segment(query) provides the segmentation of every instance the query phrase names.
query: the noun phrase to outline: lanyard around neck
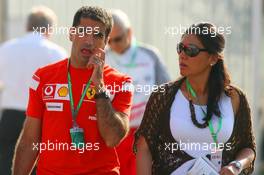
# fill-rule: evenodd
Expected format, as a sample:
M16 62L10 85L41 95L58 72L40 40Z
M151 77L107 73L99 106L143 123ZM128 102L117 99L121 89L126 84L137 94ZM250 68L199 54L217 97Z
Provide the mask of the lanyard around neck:
M217 137L222 127L222 118L221 115L218 121L218 128L216 132L214 130L212 122L212 118L211 120L209 120L208 124L210 131L212 137L215 143L218 143L218 141ZM187 89L194 98L197 98L197 94L196 93L192 87L188 79L186 79L186 83ZM201 108L204 115L205 116L206 116L206 112L204 111L202 107Z
M68 86L69 92L69 96L70 100L71 110L73 121L73 125L76 126L77 126L76 119L78 113L80 109L83 102L83 100L87 91L90 86L91 82L91 79L88 81L83 92L82 93L81 97L79 101L76 110L74 107L74 103L72 89L72 85L70 73L70 59L68 60L67 69Z

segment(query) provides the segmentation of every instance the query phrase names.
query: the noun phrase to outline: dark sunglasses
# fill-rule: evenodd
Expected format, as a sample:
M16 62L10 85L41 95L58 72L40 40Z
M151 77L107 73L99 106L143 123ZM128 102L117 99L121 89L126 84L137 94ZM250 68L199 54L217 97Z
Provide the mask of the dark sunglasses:
M118 43L118 42L122 41L123 37L124 39L125 34L122 34L122 35L112 38L109 39L108 43L110 44L114 42L114 43Z
M190 57L194 57L198 55L201 51L207 51L209 50L202 48L204 49L199 48L195 45L191 44L187 45L185 45L182 43L178 43L177 46L177 53L180 54L183 50L185 54Z

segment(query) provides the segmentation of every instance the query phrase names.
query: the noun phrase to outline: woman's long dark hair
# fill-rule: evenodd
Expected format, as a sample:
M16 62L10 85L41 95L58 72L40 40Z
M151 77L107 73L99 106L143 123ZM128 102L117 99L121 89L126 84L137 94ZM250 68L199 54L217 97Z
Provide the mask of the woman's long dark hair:
M225 39L222 33L217 32L217 28L212 24L208 23L197 23L199 24L194 24L186 30L185 34L192 34L196 35L199 40L208 51L209 55L210 54L216 55L219 58L216 64L212 66L208 81L208 91L207 110L207 114L204 119L207 123L211 118L214 113L216 116L220 117L221 114L219 109L218 102L219 101L221 96L225 89L230 83L230 78L223 60L223 52L225 45Z

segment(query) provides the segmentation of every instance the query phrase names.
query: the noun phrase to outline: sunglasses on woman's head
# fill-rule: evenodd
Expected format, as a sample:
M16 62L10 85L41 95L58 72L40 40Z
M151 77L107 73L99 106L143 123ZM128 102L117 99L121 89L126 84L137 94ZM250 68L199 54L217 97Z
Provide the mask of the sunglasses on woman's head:
M190 57L194 57L198 55L201 51L207 51L209 50L202 48L204 49L199 48L195 45L191 44L185 45L182 43L178 43L177 46L177 53L180 54L183 50L185 54Z

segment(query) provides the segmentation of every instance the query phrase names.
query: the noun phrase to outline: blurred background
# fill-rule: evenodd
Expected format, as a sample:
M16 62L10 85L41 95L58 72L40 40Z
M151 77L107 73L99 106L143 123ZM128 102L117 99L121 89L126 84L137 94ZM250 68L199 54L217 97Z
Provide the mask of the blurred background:
M264 38L262 33L264 28L264 4L263 0L224 0L220 1L216 0L187 0L183 1L175 0L95 0L17 0L0 0L0 44L10 39L24 35L25 33L26 18L32 7L38 5L44 5L52 9L58 17L57 27L71 27L74 14L82 5L95 5L111 9L111 8L120 9L127 13L130 19L135 37L140 41L153 45L159 49L171 76L175 80L179 75L178 62L178 58L176 50L176 43L179 42L180 36L179 28L189 27L191 24L203 21L209 21L218 26L230 29L231 33L225 33L226 40L225 59L234 84L239 86L246 92L249 99L252 110L254 122L254 128L256 135L258 146L256 168L255 174L259 174L264 175L264 146L263 142L264 134L264 118L263 114L264 106L264 95L263 90L264 70L261 65L264 65ZM70 53L71 44L66 33L62 34L55 34L51 37L53 41L63 47Z

